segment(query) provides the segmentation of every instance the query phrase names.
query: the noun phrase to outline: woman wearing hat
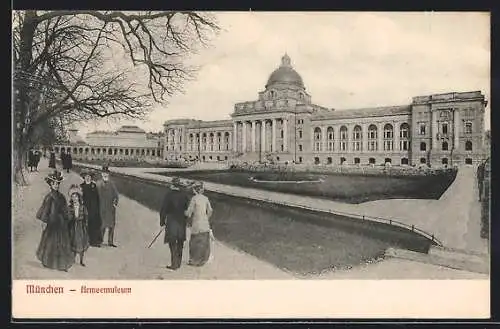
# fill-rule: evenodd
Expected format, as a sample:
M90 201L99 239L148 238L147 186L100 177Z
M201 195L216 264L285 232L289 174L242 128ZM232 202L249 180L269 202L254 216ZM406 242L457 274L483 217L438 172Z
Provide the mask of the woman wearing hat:
M189 221L191 228L191 233L189 245L189 252L190 256L189 265L198 266L203 266L209 260L210 254L210 239L213 238L212 232L210 226L209 219L213 212L209 199L204 194L204 187L202 182L198 182L193 185L193 190L195 194L191 199L185 214L190 220Z
M70 222L70 238L72 251L80 255L80 265L85 266L83 260L85 251L89 248L89 240L87 224L88 222L88 215L87 210L83 203L82 191L78 185L74 184L69 188L69 201L68 210Z
M94 180L94 174L89 170L84 170L80 174L84 181L80 186L82 191L83 203L87 211L88 215L88 230L89 240L90 246L95 247L101 247L103 239L102 234L102 223L100 215L99 195L98 193L97 186Z
M44 223L44 227L39 245L36 253L37 257L45 267L59 270L66 271L74 264L75 256L71 248L68 226L69 221L66 200L63 194L59 192L59 187L60 183L63 179L61 172L55 171L44 179L50 187L50 191L45 197L41 206L35 217Z

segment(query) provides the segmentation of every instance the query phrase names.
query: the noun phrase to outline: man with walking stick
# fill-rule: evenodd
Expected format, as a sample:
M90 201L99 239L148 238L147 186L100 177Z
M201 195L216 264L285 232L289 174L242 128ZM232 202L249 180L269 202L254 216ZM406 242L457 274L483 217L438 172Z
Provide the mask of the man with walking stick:
M186 238L186 233L187 221L184 213L188 206L190 198L188 194L187 188L183 186L179 178L176 177L172 179L170 187L166 193L164 198L160 212L160 226L165 227L165 232L164 243L168 243L169 245L171 257L171 265L166 267L172 271L179 269L181 265L183 249Z

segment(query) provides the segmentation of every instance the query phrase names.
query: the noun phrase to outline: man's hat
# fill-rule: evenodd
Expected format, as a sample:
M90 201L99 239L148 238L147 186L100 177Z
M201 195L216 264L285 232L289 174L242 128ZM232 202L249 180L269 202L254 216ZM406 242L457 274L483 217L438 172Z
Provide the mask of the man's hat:
M45 180L49 185L53 182L58 182L60 183L63 179L62 173L59 171L55 170L54 172L48 175L45 179Z
M87 175L91 177L92 178L94 177L94 173L89 169L83 169L80 173L80 175L84 180Z
M110 171L108 166L106 165L104 165L101 170L102 173L109 173Z
M80 196L80 198L83 194L81 189L79 185L73 184L69 187L68 195L71 199L71 196L75 193L79 194Z

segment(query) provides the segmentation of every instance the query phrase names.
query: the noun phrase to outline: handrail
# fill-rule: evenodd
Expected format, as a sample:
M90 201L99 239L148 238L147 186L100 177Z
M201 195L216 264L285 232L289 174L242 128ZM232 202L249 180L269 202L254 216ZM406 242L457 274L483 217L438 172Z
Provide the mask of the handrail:
M291 207L299 208L317 212L330 213L330 214L343 216L385 224L403 228L419 234L430 240L436 245L443 248L443 243L432 234L416 227L414 225L410 225L394 219L389 219L381 217L357 214L339 211L335 211L326 209L321 209L303 205L297 204L256 196L248 197L250 196L243 196L233 192L221 190L213 187L208 190L216 193L228 195L241 198L248 198L254 200ZM164 187L166 182L162 182L155 180L152 178L146 178L120 172L114 172L117 174L135 179L141 181L154 184L155 185ZM86 165L78 164L77 166L83 167Z

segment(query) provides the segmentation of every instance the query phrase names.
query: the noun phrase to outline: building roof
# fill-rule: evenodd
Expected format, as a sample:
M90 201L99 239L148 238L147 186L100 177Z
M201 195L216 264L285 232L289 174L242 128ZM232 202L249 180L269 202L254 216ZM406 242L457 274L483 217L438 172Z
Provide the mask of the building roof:
M145 130L142 129L137 126L127 125L125 125L121 127L116 131L119 132L136 133L145 133Z
M286 53L282 58L282 62L279 68L273 71L269 77L267 83L265 87L267 88L275 84L289 84L298 86L305 89L302 77L292 68L290 58Z
M402 115L411 113L411 105L401 105L403 106L398 106L378 107L372 108L350 109L340 110L322 111L313 115L312 120L335 119L355 118L370 117L388 116L395 115Z

